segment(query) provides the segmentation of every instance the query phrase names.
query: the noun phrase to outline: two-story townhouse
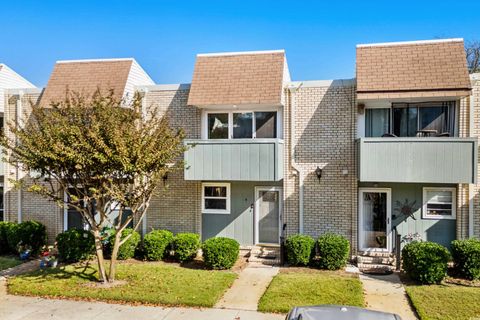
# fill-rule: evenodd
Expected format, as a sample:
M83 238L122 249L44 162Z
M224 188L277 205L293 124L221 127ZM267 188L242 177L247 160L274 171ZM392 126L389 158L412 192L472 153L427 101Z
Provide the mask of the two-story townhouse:
M186 170L169 175L165 182L170 188L154 199L142 228L143 234L154 228L165 228L175 232L197 232L204 239L215 236L227 236L237 240L245 247L260 246L277 247L282 234L304 233L316 236L326 232L342 233L351 241L353 254L375 251L390 253L394 245L393 229L403 236L414 235L446 245L453 239L480 235L480 203L477 181L477 141L480 134L480 83L478 75L468 76L462 39L428 41L357 46L357 79L322 81L291 81L284 50L198 55L191 84L155 85L145 74L131 86L126 86L132 70L111 72L113 60L96 61L97 68L86 67L88 60L57 63L40 101L44 103L61 98L67 87L76 91L88 91L99 86L107 88L120 81L119 92L140 91L146 106L155 106L160 114L168 114L172 126L184 128L187 134L186 144L191 147L185 154ZM51 238L62 230L82 224L73 211L56 209L53 205L29 194L7 191L7 220L35 218L47 224ZM11 119L15 117L15 104L11 101ZM67 67L61 77L58 70Z

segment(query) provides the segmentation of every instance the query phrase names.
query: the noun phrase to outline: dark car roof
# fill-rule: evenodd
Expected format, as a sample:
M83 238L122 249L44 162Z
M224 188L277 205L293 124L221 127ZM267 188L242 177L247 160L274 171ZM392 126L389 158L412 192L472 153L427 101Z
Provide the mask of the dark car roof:
M312 306L296 307L292 309L287 317L287 320L359 320L402 320L399 316L394 314L376 311L356 307L333 305L321 305L319 306Z

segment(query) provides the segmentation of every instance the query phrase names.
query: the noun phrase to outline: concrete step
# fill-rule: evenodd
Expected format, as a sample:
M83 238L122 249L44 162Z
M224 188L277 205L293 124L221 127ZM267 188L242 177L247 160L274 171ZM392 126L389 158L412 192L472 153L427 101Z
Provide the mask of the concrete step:
M364 252L359 252L358 256L371 257L387 257L385 258L391 257L395 257L395 255L393 253L377 251L366 251Z
M393 265L377 264L368 264L358 263L357 265L359 269L361 272L376 271L387 271L392 272L396 269L395 268Z
M247 260L249 263L261 265L276 266L280 264L280 259L278 258L263 258L255 256L252 256L247 259Z
M395 258L393 257L372 256L371 256L357 256L357 263L362 264L377 264L394 265L395 261Z

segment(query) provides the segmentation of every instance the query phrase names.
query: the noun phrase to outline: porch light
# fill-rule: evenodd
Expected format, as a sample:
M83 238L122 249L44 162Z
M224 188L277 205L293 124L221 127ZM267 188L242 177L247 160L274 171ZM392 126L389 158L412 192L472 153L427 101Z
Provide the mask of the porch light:
M321 180L323 169L319 167L317 167L315 171L315 173L319 181Z

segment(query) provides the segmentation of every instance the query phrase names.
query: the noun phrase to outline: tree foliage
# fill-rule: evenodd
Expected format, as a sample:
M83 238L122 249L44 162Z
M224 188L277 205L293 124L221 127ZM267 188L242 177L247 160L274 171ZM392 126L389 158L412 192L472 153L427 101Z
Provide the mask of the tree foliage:
M480 41L470 41L466 43L465 48L466 55L467 59L467 63L469 72L472 73L480 72Z
M22 171L29 173L31 178L13 182L18 186L39 194L54 201L61 206L73 208L80 213L94 235L101 280L106 281L113 281L115 277L115 262L119 246L126 242L129 237L124 238L116 237L109 274L105 271L101 246L101 230L107 226L114 226L117 235L121 235L123 230L133 222L134 230L138 228L147 211L151 199L155 191L169 171L184 168L180 156L185 150L183 143L184 134L182 130L176 130L170 127L168 119L158 113L154 106L147 107L143 105L141 96L137 93L130 103L117 99L112 90L105 94L97 90L91 97L68 91L64 101L52 103L47 107L32 105L23 125L8 123L8 128L12 135L3 135L0 144L7 152L7 161Z

